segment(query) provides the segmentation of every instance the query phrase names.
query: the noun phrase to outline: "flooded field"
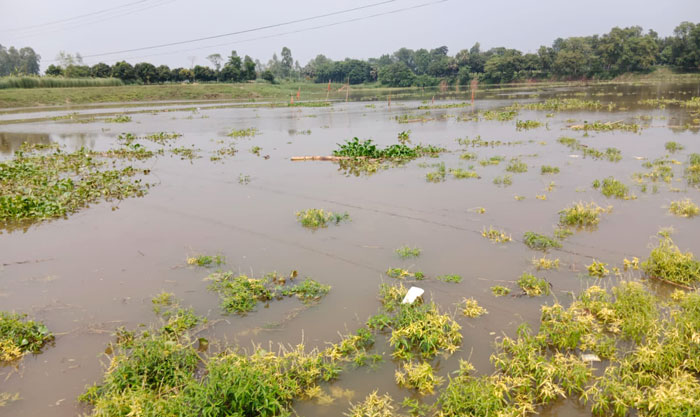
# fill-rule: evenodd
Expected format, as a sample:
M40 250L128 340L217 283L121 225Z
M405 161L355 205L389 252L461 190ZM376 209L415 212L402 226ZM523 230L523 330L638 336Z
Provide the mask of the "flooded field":
M40 351L0 366L0 393L20 394L0 408L0 415L72 416L92 413L92 406L77 401L90 385L103 383L118 328L134 331L161 327L167 319L154 313L153 297L164 291L208 321L193 328L189 336L203 361L227 349L254 351L257 345L277 353L280 345L322 350L361 328L383 308L379 297L381 284L421 287L425 306L432 300L456 325L456 351L446 348L424 358L443 383L430 390L415 389L395 377L410 362L402 359L391 342L392 330L373 330L375 341L366 353L382 355L373 366L344 361L340 374L311 393L295 397L291 407L302 417L341 415L375 391L393 396L397 413L405 415L426 405L425 415L454 415L434 404L466 359L474 366L476 377L497 372L492 356L505 335L514 338L523 322L539 331L543 305L571 306L574 297L594 284L607 289L635 280L666 304L676 289L691 290L697 283L673 284L647 276L634 262L645 260L663 237L657 234L662 227L673 227L672 240L684 252L700 253L700 219L669 212L675 201L700 202L700 179L692 176L692 154L700 153L700 86L693 84L529 88L482 91L472 105L468 92L427 92L388 97L369 90L323 106L299 105L294 107L205 102L0 113L0 162L10 161L25 141L47 154L57 145L63 152L92 151L94 159L110 155L107 165L122 168L130 164L143 187L142 196L91 202L68 215L41 221L5 220L0 237L0 310L22 313L45 324L56 337ZM219 270L258 278L277 272L274 284L285 288L308 277L331 289L309 301L286 295L260 302L244 315L225 311L209 276ZM291 160L296 157L330 156L353 137L372 140L380 149L402 142L419 153L407 158L324 158L332 160ZM589 416L592 408L576 391L534 401L533 410L544 416ZM309 209L321 209L349 217L316 229L301 226L297 213ZM593 375L601 376L609 361L598 351L603 360L587 362ZM546 281L529 296L524 272ZM559 212L582 201L584 214ZM131 159L108 153L110 149L130 150ZM472 299L488 313L480 316L465 299ZM529 232L553 237L552 247L533 236ZM212 256L210 265L198 265L198 256ZM201 362L194 371L200 379L205 372ZM495 297L495 285L508 295ZM698 392L696 368L692 392ZM588 351L571 349L577 358Z

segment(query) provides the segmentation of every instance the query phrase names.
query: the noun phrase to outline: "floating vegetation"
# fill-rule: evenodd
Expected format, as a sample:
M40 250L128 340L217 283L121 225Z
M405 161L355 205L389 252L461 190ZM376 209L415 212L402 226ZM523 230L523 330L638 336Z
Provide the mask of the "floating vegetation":
M605 276L609 275L609 271L606 267L608 264L600 262L594 259L592 263L586 266L588 271L588 275L592 277L601 278L605 277Z
M356 136L342 144L338 144L339 149L333 151L333 156L356 158L385 159L399 159L408 160L417 158L423 156L436 156L440 153L445 151L445 149L429 145L425 146L419 144L414 147L410 147L404 144L394 144L381 149L370 139L361 142Z
M434 371L430 363L426 362L417 363L411 362L406 362L401 365L400 369L395 372L395 378L397 385L416 390L422 395L432 394L436 386L443 384L445 379L435 375Z
M527 130L537 128L543 125L542 124L542 123L538 121L532 120L517 120L516 123L516 129L519 130Z
M697 188L700 187L700 154L696 153L692 153L689 157L688 165L685 169L684 174L688 184Z
M362 403L352 405L348 413L345 413L345 416L350 417L402 417L394 411L394 400L387 394L379 396L376 390L368 395Z
M421 110L436 109L447 109L456 108L471 107L472 105L471 103L463 102L461 103L453 103L434 105L435 104L429 105L422 105L417 108L417 109Z
M691 252L687 252L683 253L668 235L661 237L657 246L651 250L650 254L648 259L641 263L641 267L645 274L651 277L675 284L689 287L700 281L700 263Z
M476 318L489 312L486 309L479 305L476 299L472 298L466 299L466 297L463 301L462 312L465 316L472 318Z
M437 276L437 279L444 282L455 283L459 283L461 282L463 278L461 275L453 274L446 274L448 275L443 275Z
M459 179L463 179L474 178L479 179L481 178L476 171L470 170L458 169L454 169L450 168L449 172L454 178Z
M527 172L528 168L527 164L523 162L516 158L513 158L506 167L506 171L516 173L522 173Z
M613 196L613 197L626 200L636 199L636 196L634 194L630 194L627 186L614 178L615 177L606 177L602 182L599 180L595 180L593 183L593 187L597 189L599 188L604 196L609 197Z
M493 182L495 185L502 186L506 187L512 185L512 176L510 175L506 175L502 176L498 176L493 179Z
M187 265L193 265L202 267L219 266L225 263L225 257L218 255L210 256L212 255L199 255L187 258Z
M612 206L605 208L599 206L593 202L587 203L579 202L558 212L560 216L559 224L565 226L575 226L581 228L590 228L597 225L600 222L600 213L610 213L612 210Z
M132 119L130 116L123 114L116 116L112 118L107 118L106 117L105 122L110 123L127 123L132 121Z
M550 284L542 278L538 278L531 274L527 273L523 273L519 279L516 282L526 295L530 296L549 295L550 293Z
M183 160L192 160L196 159L201 158L198 154L198 150L193 147L190 148L186 147L177 147L179 148L174 148L170 150L171 153L178 156Z
M0 311L0 363L5 362L11 362L20 359L27 353L39 353L44 345L52 341L54 337L49 331L47 327L42 323L31 320L26 320L26 315L19 314Z
M486 120L509 121L514 119L519 113L515 110L495 111L489 110L482 113L481 116Z
M452 355L458 348L462 341L461 328L449 315L441 313L435 303L423 304L419 303L405 304L400 303L407 291L403 286L396 287L383 284L380 289L380 295L385 311L396 313L387 324L392 330L389 342L394 350L392 355L395 359L404 360L411 360L416 356L422 359L431 359L441 352Z
M483 140L479 134L475 138L470 140L469 137L461 138L457 138L456 141L459 144L463 146L480 147L489 147L493 148L499 146L506 146L519 145L525 143L522 141L515 141L487 140Z
M260 156L260 153L262 149L260 146L253 146L250 150L251 153L257 156Z
M403 259L414 258L418 257L421 253L421 249L416 247L413 248L406 245L396 249L395 251L398 256Z
M391 268L386 271L386 275L392 278L399 279L403 280L407 278L411 279L422 280L426 277L421 271L411 272L405 269L399 268Z
M431 116L431 112L425 112L418 115L410 114L406 114L400 115L395 116L395 120L399 123L403 124L408 123L415 123L417 122L422 123L434 120Z
M144 146L138 143L130 143L116 149L111 149L100 154L94 153L97 156L102 156L111 158L115 158L131 160L135 159L138 160L143 160L148 159L154 156L154 152L149 150Z
M296 270L288 277L272 273L262 278L251 278L245 275L235 275L230 271L228 272L214 272L204 279L211 282L209 289L218 293L220 297L222 310L228 313L243 314L254 310L258 302L268 301L284 297L295 296L305 303L317 301L330 291L330 286L319 283L312 279L308 278L296 285L284 285L293 280L297 277Z
M503 286L497 285L496 286L492 286L490 289L493 295L496 296L504 296L510 294L511 290L508 288Z
M674 153L678 151L685 149L682 145L676 142L672 141L669 141L664 144L665 149L669 152Z
M560 170L558 167L552 166L545 165L541 166L541 173L542 175L549 174L557 174L561 171Z
M342 221L349 221L351 216L346 212L341 214L323 210L324 209L306 209L296 213L296 217L303 227L311 228L312 229L325 228L329 224L333 224L337 225Z
M539 195L535 195L535 198L539 200L546 201L547 199L547 195L545 194L537 194Z
M476 160L478 157L479 156L475 153L471 152L465 152L460 155L460 159L469 160Z
M500 156L496 155L498 156L493 156L489 158L484 160L480 160L479 163L481 166L498 165L499 163L505 159L505 157L504 156Z
M426 181L436 183L444 181L446 176L446 168L444 162L441 162L435 165L436 169L437 170L426 173Z
M655 182L661 180L669 184L670 184L674 176L672 165L680 164L680 162L663 158L659 158L652 162L650 161L643 163L643 167L651 170L650 172L642 173L633 173L633 178L639 183L643 183L646 179ZM643 188L646 184L642 184Z
M233 130L226 135L234 138L238 138L253 137L257 135L259 131L255 128L248 128L244 129L237 129Z
M525 196L515 195L514 194L514 199L517 201L522 201L527 198Z
M483 237L488 238L491 242L496 243L504 243L508 242L512 240L511 236L503 231L493 228L491 225L488 229L484 228L481 233Z
M621 130L633 132L637 133L640 129L640 126L635 123L624 123L623 121L607 122L601 122L597 121L591 123L585 122L581 125L573 125L569 127L573 130L594 131L606 131Z
M411 143L410 138L411 130L406 130L398 133L397 138L400 144L404 144Z
M145 136L142 138L162 145L168 143L168 141L174 140L182 136L182 134L177 133L160 132Z
M573 235L573 231L571 229L564 227L559 227L554 229L554 237L560 240L566 239L568 237L572 235Z
M557 240L544 235L528 231L524 233L523 241L529 248L539 250L546 250L552 248L561 248L561 243Z
M694 217L700 213L700 209L692 200L688 199L672 201L669 208L669 212L676 215L684 217Z
M545 257L541 257L539 258L533 258L532 265L538 270L546 270L557 269L559 268L560 260L558 259L552 259Z
M604 106L599 100L586 100L566 98L562 99L556 98L554 99L549 99L543 102L533 103L515 104L511 107L530 110L551 111L583 110L597 110L605 108L612 110L615 106L614 102Z
M625 271L632 270L638 270L639 268L639 260L637 257L633 257L632 260L630 260L626 258L623 259L623 266Z
M92 204L103 200L110 201L145 195L147 187L138 179L131 179L139 172L130 166L120 169L105 170L106 161L95 158L93 154L82 148L74 152L65 152L59 149L50 153L34 154L30 152L18 151L12 160L0 162L0 224L6 225L14 221L47 219L66 216Z
M573 150L582 152L584 157L590 157L594 159L606 159L611 162L619 162L622 158L621 151L616 148L608 148L604 151L598 150L582 143L576 139L568 137L560 137L557 141Z

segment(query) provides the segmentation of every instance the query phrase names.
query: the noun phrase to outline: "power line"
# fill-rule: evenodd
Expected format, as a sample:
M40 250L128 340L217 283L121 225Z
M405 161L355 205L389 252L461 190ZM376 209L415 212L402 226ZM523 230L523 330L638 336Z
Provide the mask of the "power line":
M199 50L208 49L248 42L299 33L331 27L340 25L398 13L425 7L449 1L447 0L438 0L407 7L374 14L366 16L349 19L322 25L274 34L241 40L233 42L229 42L186 49L174 51L170 51L154 54L136 56L114 59L116 60L137 59L158 56L170 55Z
M16 35L11 39L15 40L40 36L45 36L48 34L82 27L109 20L116 18L133 14L174 2L175 0L155 0L157 2L138 5L134 7L119 10L115 10L105 13L101 16L94 16L83 21L77 21L72 23L68 23L69 26L50 28L49 30L37 29L31 29L26 33Z
M39 24L15 28L2 29L0 31L4 32L9 31L22 31L28 29L30 29L67 22L74 20L82 19L82 18L96 15L119 9L142 3L146 3L152 0L140 0L133 2L129 3L118 6L89 13L68 18L52 21Z
M314 16L280 23L274 24L233 32L198 38L182 41L174 42L143 47L96 54L86 55L82 58L90 58L109 55L146 50L179 45L230 36L253 32L267 29L289 25L322 18L351 12L378 6L394 2L399 0L385 0L385 1L343 10Z

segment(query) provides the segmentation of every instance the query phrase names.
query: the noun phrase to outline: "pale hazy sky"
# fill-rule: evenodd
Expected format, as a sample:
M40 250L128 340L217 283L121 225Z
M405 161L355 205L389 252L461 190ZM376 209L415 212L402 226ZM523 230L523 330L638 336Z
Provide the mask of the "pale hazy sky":
M512 47L527 52L535 52L540 45L550 45L555 38L605 33L615 26L641 25L645 30L654 29L662 36L670 35L677 24L684 20L700 23L700 0L634 1L594 0L573 2L564 0L518 1L412 0L364 0L360 1L282 0L228 1L204 0L130 0L108 1L84 0L0 0L0 45L18 47L31 46L42 58L42 70L53 61L60 50L86 56L186 40L257 28L364 6L377 5L360 10L252 32L194 43L85 59L85 64L110 63L124 59L132 63L147 61L156 64L189 67L193 56L195 64L208 65L205 57L213 52L227 56L233 48L242 56L246 54L265 62L284 46L289 47L295 59L303 65L319 53L333 59L377 57L405 46L412 49L448 46L451 55L480 41L483 50L498 46ZM328 25L352 19L357 20L332 26ZM402 11L397 10L423 5L427 6Z

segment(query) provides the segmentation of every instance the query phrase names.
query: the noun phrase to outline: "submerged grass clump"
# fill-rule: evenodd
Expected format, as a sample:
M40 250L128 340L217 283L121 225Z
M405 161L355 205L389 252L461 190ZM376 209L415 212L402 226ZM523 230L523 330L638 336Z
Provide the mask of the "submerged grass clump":
M454 178L458 179L462 179L475 178L477 179L481 178L476 171L470 170L459 169L455 169L451 168L449 172Z
M463 278L461 275L453 274L446 274L448 275L443 275L437 276L437 279L444 282L455 283L459 283L461 282Z
M421 249L416 247L410 247L406 245L403 246L395 250L396 254L402 259L415 258L421 255Z
M412 362L407 362L402 365L400 369L395 372L395 378L397 385L407 388L414 389L423 395L430 394L434 392L435 387L440 385L445 381L442 377L435 375L434 370L431 365L427 362L416 363Z
M499 296L504 296L510 294L511 290L509 288L502 286L498 285L496 286L492 286L490 289L493 295L498 297Z
M244 129L234 129L226 135L235 138L239 138L252 137L257 135L259 131L255 128L248 128Z
M236 275L230 272L214 272L204 279L210 282L209 289L218 293L221 300L221 307L226 313L244 314L255 309L258 303L288 296L295 296L305 303L317 301L328 293L331 287L320 283L312 279L308 278L296 285L286 285L288 281L292 281L297 275L295 270L288 278L274 273L269 274L262 278L252 278L245 275Z
M605 277L605 276L609 275L609 271L606 267L608 264L600 262L594 259L590 265L587 265L588 275L592 277L601 278Z
M476 299L472 298L466 299L463 300L463 304L461 308L464 315L471 318L476 318L489 312L486 309L479 305Z
M512 159L506 167L506 171L516 173L522 173L527 172L528 168L527 164L523 162L516 158Z
M312 229L325 228L329 223L338 225L342 221L349 221L351 216L346 212L341 214L322 210L324 209L306 209L296 213L296 217L303 227L311 228Z
M523 240L524 242L529 248L539 250L546 250L552 248L561 248L561 243L557 240L544 235L528 231L524 233Z
M559 212L560 218L559 225L568 226L575 226L580 228L596 226L600 220L600 213L610 212L613 207L604 208L599 206L593 202L588 203L578 202L564 209Z
M608 197L612 196L621 199L629 200L632 199L636 199L635 195L629 193L629 189L626 185L612 177L607 177L601 181L596 179L593 183L593 187L597 189L599 188L604 196Z
M557 269L559 268L560 260L558 259L552 259L545 257L539 258L533 258L532 265L538 270L546 270Z
M689 218L697 215L700 213L700 209L692 200L688 199L672 201L669 208L669 212L676 215Z
M684 171L684 175L688 184L697 188L700 187L700 153L694 153L689 156L688 164Z
M669 141L664 144L665 149L669 152L674 153L684 149L684 147L680 144L676 142L673 141Z
M225 263L225 257L218 255L210 256L212 255L196 255L198 256L188 257L187 260L187 265L194 265L202 267L219 266Z
M424 273L419 271L413 272L400 268L390 268L386 271L386 275L392 278L398 279L402 280L408 278L410 279L423 280L425 277Z
M537 128L543 125L542 124L542 123L538 121L532 120L516 120L516 129L519 130L527 130Z
M446 176L446 168L444 162L439 162L441 163L436 164L436 170L426 173L426 181L436 183L444 181Z
M559 167L546 165L542 165L541 168L541 173L542 175L549 174L558 174L560 171Z
M550 295L550 284L542 278L538 278L531 274L527 273L523 273L519 279L516 282L523 292L529 296Z
M641 268L648 276L672 283L687 286L693 285L700 281L700 263L691 252L682 252L669 236L662 236L657 247L653 248L650 253L649 258L641 263Z
M504 243L508 242L512 240L511 236L503 231L493 228L491 225L488 229L484 228L482 231L482 236L488 239L494 243Z
M500 176L496 177L493 179L493 183L498 186L502 186L506 187L512 185L512 176L510 175L505 175L501 177Z
M47 327L42 323L31 320L26 320L26 315L19 314L0 311L0 363L14 361L20 359L27 353L39 353L44 345L53 340L54 336L49 331Z
M132 179L139 173L131 165L120 169L106 169L107 161L97 157L82 147L76 152L67 152L57 149L50 153L37 154L18 150L12 160L0 162L0 226L13 222L27 220L34 221L66 216L101 200L110 201L145 195L147 187L138 179Z

